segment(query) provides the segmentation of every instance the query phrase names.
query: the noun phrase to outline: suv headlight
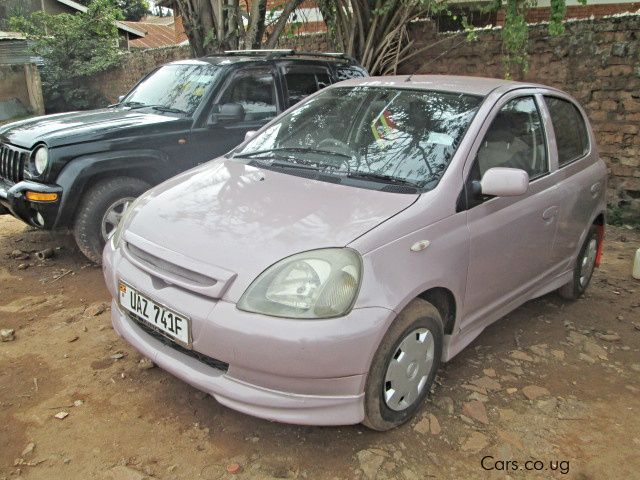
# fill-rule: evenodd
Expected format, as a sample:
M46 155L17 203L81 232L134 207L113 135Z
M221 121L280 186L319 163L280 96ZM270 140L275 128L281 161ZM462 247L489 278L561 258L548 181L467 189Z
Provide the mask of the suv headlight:
M274 316L301 319L317 319L341 316L349 312L354 303L359 289L362 266L361 258L354 250L346 248L330 248L309 251L293 255L282 260L268 268L255 279L242 296L237 305L240 310Z
M129 224L134 212L134 210L139 203L141 197L138 197L129 205L123 214L110 240L114 249L120 248L119 247L123 237L124 231Z
M49 157L48 148L45 146L39 146L35 151L33 156L34 166L35 170L38 175L42 175L46 171L49 161Z

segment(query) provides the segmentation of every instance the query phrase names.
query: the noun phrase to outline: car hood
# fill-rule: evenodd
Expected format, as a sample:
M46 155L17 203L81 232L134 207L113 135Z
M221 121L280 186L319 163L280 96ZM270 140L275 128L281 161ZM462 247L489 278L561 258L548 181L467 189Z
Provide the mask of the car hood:
M224 298L235 302L253 279L270 265L292 254L319 248L344 246L415 202L419 195L391 193L325 182L258 168L234 160L216 160L171 179L149 191L141 200L125 231L125 239L142 238L145 244L159 247L194 261L230 272L237 276Z
M8 124L0 128L0 137L4 141L23 148L31 149L35 144L43 142L52 147L111 138L122 135L128 129L136 129L143 126L151 132L181 119L170 115L162 115L146 111L134 110L122 108L107 108L96 110L64 113L37 117Z

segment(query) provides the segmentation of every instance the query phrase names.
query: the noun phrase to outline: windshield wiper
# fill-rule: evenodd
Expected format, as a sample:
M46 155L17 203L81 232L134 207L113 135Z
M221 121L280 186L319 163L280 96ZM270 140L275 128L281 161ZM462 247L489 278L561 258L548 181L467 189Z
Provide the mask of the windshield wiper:
M373 172L345 172L345 177L349 178L353 178L365 180L370 180L384 183L404 185L410 186L416 188L422 188L422 185L418 183L413 181L392 176Z
M234 155L234 157L243 158L249 158L267 153L282 152L305 153L312 153L324 155L326 154L351 159L351 156L343 153L327 150L323 150L304 147L279 147L277 148L258 150L237 155Z
M187 112L183 110L171 107L169 107L161 105L154 105L152 106L148 106L151 108L158 111L172 113L187 114Z
M122 103L116 105L128 107L132 109L151 108L158 111L165 112L174 113L187 114L187 112L183 110L175 108L162 105L151 105L140 102L132 101Z
M280 161L276 160L266 157L258 157L250 162L260 166L273 167L286 168L301 169L317 171L319 169L311 163L302 162Z

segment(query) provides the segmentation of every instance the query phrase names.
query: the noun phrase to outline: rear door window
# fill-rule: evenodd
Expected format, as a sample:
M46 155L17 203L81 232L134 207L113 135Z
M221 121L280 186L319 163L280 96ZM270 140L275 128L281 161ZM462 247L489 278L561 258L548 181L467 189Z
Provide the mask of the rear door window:
M546 96L545 99L551 118L555 134L558 153L558 160L560 168L584 156L587 152L589 148L589 141L585 121L575 105L569 101L556 97Z
M292 106L302 100L306 97L331 84L328 70L321 68L308 69L296 68L288 68L285 72L284 77L288 95L287 107Z

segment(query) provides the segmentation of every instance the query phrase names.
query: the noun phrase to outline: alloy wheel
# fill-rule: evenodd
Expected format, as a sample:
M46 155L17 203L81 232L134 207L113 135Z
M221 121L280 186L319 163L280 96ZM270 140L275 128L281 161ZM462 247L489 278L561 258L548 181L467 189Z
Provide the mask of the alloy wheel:
M105 242L113 235L122 217L129 206L135 199L134 197L125 197L127 198L120 199L113 203L106 211L102 219L101 226L101 233L102 237Z

